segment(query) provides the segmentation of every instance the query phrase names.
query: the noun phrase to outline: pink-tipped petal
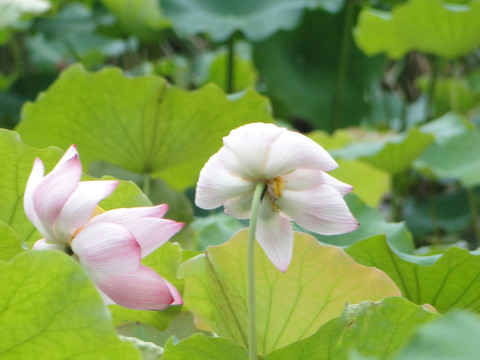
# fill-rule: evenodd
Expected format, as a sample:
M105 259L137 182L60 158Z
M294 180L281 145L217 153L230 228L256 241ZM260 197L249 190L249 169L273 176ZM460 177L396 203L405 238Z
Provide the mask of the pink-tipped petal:
M269 198L265 198L261 202L256 232L256 237L259 244L263 249L270 260L281 272L286 272L291 261L293 250L293 233L292 226L289 220L282 216L278 212L274 212Z
M56 220L65 204L77 187L81 177L82 167L77 154L74 157L67 160L60 166L57 165L55 169L43 178L43 179L36 187L33 196L33 200L34 210L43 226L48 231L52 231ZM48 239L51 241L60 242L69 240L56 237Z
M171 305L182 303L178 291L172 292L173 286L152 269L142 265L137 270L126 273L114 275L107 275L99 273L93 273L91 275L97 287L112 300L117 304L131 309L148 310L162 310Z
M277 201L278 206L299 225L308 230L312 231L325 235L333 235L340 234L352 231L358 227L358 223L351 213L341 194L331 186L326 184L322 184L314 188L304 191L296 191L284 190L281 197Z
M272 124L256 123L252 123L240 127L231 131L229 135L223 139L224 146L219 152L223 165L234 173L242 177L252 180L257 180L264 177L265 163L270 155L269 146L287 130L284 128L280 128Z
M36 158L26 186L23 203L24 203L24 210L26 214L29 219L40 232L44 236L51 239L55 237L53 229L49 228L44 228L42 223L38 217L34 207L34 196L36 189L43 179L44 173L44 166L42 161L38 158Z
M166 285L171 293L173 300L171 304L169 305L183 305L183 300L180 294L176 288L169 282L166 279L165 281Z
M289 190L298 191L302 191L307 190L322 184L326 184L331 186L337 190L342 196L351 191L353 187L336 179L328 174L320 170L306 169L299 169L282 176L284 183L285 189Z
M100 201L112 194L119 182L117 181L104 180L106 181L92 181L80 182L75 190L63 207L59 215L55 224L55 232L58 237L70 237L75 230L86 224L91 217L96 207Z
M220 154L216 153L209 159L201 171L196 189L195 204L199 207L205 209L213 209L220 206L230 199L249 193L254 189L255 183L234 174L225 168L220 159Z
M164 204L151 207L123 208L114 209L98 215L91 219L90 223L105 222L110 222L122 225L126 224L136 219L145 218L162 218L168 210L168 205Z
M73 158L79 156L78 153L77 149L75 144L69 147L62 157L58 162L52 171L52 172L57 170L61 167L67 162Z
M249 219L251 212L251 206L253 198L253 191L251 193L234 198L226 201L224 205L224 209L225 213L229 214L229 215L238 219Z
M71 244L72 251L79 257L81 264L86 263L97 271L109 274L118 274L132 271L138 268L141 263L141 255L140 246L131 233L121 226L111 223L98 223L96 224L89 224L76 235Z
M184 225L183 223L176 222L172 220L152 218L145 218L141 219L136 219L122 224L135 238L140 245L142 258L148 255L166 242L174 235L181 230Z
M51 244L46 241L47 240L43 238L35 242L33 246L33 250L58 250L62 251L65 249L65 245L57 244Z
M318 144L309 138L299 133L291 131L284 131L276 140L271 143L265 165L265 175L269 180L293 170L302 168L328 171L335 169L338 165L328 152Z

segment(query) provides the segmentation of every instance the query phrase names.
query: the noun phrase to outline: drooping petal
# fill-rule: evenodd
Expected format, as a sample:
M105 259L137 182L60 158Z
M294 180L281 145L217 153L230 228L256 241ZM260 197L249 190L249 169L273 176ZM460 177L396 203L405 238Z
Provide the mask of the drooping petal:
M132 221L133 220L143 218L162 218L168 210L168 205L164 204L151 207L123 208L111 210L96 216L90 220L90 223L105 222L110 222L118 224L123 225Z
M253 191L255 183L234 174L223 166L219 153L216 153L209 159L201 171L196 189L195 204L201 208L206 209L213 209L222 205L228 200L248 193Z
M265 197L262 201L260 206L257 226L256 231L256 237L258 242L270 260L280 271L285 272L287 269L291 261L293 250L293 230L289 220L282 216L277 212L273 211L272 205L269 198Z
M270 146L274 141L287 131L285 128L280 128L272 124L256 123L251 123L231 131L229 135L223 139L224 146L219 152L223 165L234 173L242 177L252 180L258 180L264 178L264 172L267 159L270 155Z
M87 223L87 221L91 218L94 211L99 202L110 195L115 189L118 184L118 181L104 180L106 181L90 181L80 182L75 190L63 207L55 223L55 232L58 237L70 237L73 233L76 230Z
M61 166L57 165L54 170L44 177L42 181L36 186L33 196L33 204L34 210L43 226L48 231L53 230L55 222L65 204L77 187L81 177L82 167L77 153L75 156L65 161ZM52 242L60 242L69 240L57 237L53 238L47 238Z
M358 227L358 223L351 213L341 194L331 186L326 184L323 184L308 190L300 191L283 190L282 195L277 201L278 206L299 225L308 230L316 232L325 235L333 235L340 234L352 231Z
M285 131L270 144L269 152L266 159L265 170L265 175L267 179L271 179L296 169L312 169L328 171L335 169L338 165L328 152L318 144L309 138L299 133L291 131Z
M337 190L342 196L351 191L353 187L336 179L328 174L320 170L306 169L298 169L287 174L282 177L285 189L296 191L302 191L307 190L322 184L327 184L331 186Z
M122 226L126 228L135 238L139 244L141 249L141 256L142 258L148 255L166 242L175 234L182 229L184 225L183 223L172 221L174 220L151 218L145 218L141 219L135 219L131 221L122 223Z
M180 295L172 285L152 269L142 265L137 270L126 273L114 275L107 275L96 272L91 275L97 287L112 300L117 304L131 309L148 310L161 310L171 305L182 304Z
M250 217L251 211L251 206L253 198L253 192L240 196L226 201L224 205L224 212L238 219L246 219Z
M138 268L141 263L141 255L140 246L132 234L127 230L119 225L111 223L98 223L94 224L89 224L76 235L71 244L72 251L77 255L81 264L86 263L97 271L109 274L117 274L132 271Z
M51 244L47 242L45 238L44 238L35 242L33 246L33 250L58 250L63 251L65 248L65 246L61 244Z

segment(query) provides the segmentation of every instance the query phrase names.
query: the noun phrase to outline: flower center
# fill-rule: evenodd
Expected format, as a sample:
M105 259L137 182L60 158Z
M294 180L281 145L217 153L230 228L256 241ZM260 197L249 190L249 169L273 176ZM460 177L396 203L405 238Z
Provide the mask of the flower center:
M284 182L282 178L281 177L277 177L272 180L270 180L266 182L267 186L266 191L268 193L270 202L271 202L272 208L274 212L278 212L279 211L279 207L276 203L277 199L281 197L282 195L282 191L284 188Z

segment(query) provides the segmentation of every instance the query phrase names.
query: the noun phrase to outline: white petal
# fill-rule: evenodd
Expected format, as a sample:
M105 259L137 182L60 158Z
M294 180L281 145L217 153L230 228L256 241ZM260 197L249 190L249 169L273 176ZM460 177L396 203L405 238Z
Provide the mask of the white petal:
M47 239L52 242L68 242L69 239L56 237L51 238L55 222L65 204L77 187L81 177L82 167L77 154L74 157L62 163L62 166L56 166L54 170L47 175L43 179L36 187L33 194L33 206L36 214L44 229L49 233Z
M141 250L141 257L143 258L155 250L169 240L174 235L181 230L184 224L167 219L147 218L135 219L131 221L122 223L123 226L133 235L140 246Z
M308 230L316 232L325 235L331 235L340 234L352 231L358 227L358 223L351 213L341 194L331 186L326 183L305 191L292 191L284 189L281 196L277 201L278 206L299 225Z
M195 199L195 204L199 207L205 209L213 209L222 205L228 200L248 193L253 191L255 183L245 179L232 173L224 167L220 159L219 153L216 153L209 159L201 171L197 185Z
M107 211L103 213L92 218L89 223L106 222L110 222L122 225L128 223L133 220L143 218L162 218L168 210L168 205L164 204L150 207L122 208Z
M260 207L256 233L256 237L258 242L263 249L270 260L280 271L285 272L287 269L291 261L293 249L293 230L289 220L282 216L277 212L273 212L270 198L266 197L262 200Z
M33 246L33 250L57 250L61 251L65 250L65 245L59 244L51 244L46 241L46 239L41 239L37 241L36 241L34 245Z
M43 178L44 172L44 166L42 161L38 158L36 158L26 186L23 203L24 203L24 210L26 214L29 219L33 224L40 232L44 236L48 238L54 238L55 236L52 228L44 228L42 223L38 217L34 207L34 196L36 189L41 182Z
M253 198L253 194L252 192L245 195L234 198L226 201L224 205L225 211L229 215L238 219L247 219L250 217L251 209L251 205Z
M331 186L337 190L342 196L349 192L353 189L353 187L336 179L328 174L320 170L304 169L299 169L282 176L284 183L285 189L296 191L300 191L307 190L322 184L327 184Z
M256 123L243 126L231 131L229 135L223 139L224 146L219 152L223 165L234 173L246 179L255 180L263 179L265 176L265 166L267 159L270 155L270 146L281 134L287 131L285 128L280 128L272 124Z
M80 182L75 190L63 207L59 215L55 224L55 233L60 237L70 237L75 230L86 224L86 223L92 216L96 207L100 201L112 194L119 182L117 181L104 180L106 181L92 181Z
M328 152L318 144L309 138L299 133L291 131L285 131L276 140L271 143L265 167L265 175L269 180L293 170L302 168L328 171L335 169L338 165Z
M109 274L117 274L132 271L138 268L141 263L141 255L140 246L131 233L121 226L111 223L98 223L96 224L89 224L83 229L78 234L73 240L71 246L73 252L79 257L81 264L86 263L97 271Z
M144 310L161 310L171 305L181 304L182 300L178 292L172 285L153 270L147 267L142 265L137 270L127 273L115 275L108 275L97 273L91 274L92 278L96 285L106 296L117 304L128 308Z
M71 145L67 150L62 157L58 162L52 171L52 172L57 170L70 160L76 157L78 157L78 152L76 148L76 145Z

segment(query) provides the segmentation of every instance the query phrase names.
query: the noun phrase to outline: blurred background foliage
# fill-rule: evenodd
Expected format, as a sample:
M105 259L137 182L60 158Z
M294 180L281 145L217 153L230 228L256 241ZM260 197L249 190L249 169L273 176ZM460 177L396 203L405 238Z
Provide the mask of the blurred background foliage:
M365 219L357 232L336 237L318 237L322 241L347 246L361 238L385 233L389 244L402 252L426 255L440 253L453 244L473 250L479 246L480 136L480 1L476 0L180 0L25 0L0 2L0 127L17 130L27 145L38 147L56 145L64 149L72 142L79 143L88 174L95 176L111 175L138 183L154 203L170 202L172 217L192 225L178 239L196 250L228 239L243 224L219 214L207 213L195 208L192 202L196 177L203 163L221 146L221 138L236 126L253 121L272 121L304 133L329 150L341 166L331 174L356 187L347 200L358 219ZM132 119L139 118L153 136L148 140ZM150 85L162 91L160 96L150 92ZM114 66L123 70L104 69Z

